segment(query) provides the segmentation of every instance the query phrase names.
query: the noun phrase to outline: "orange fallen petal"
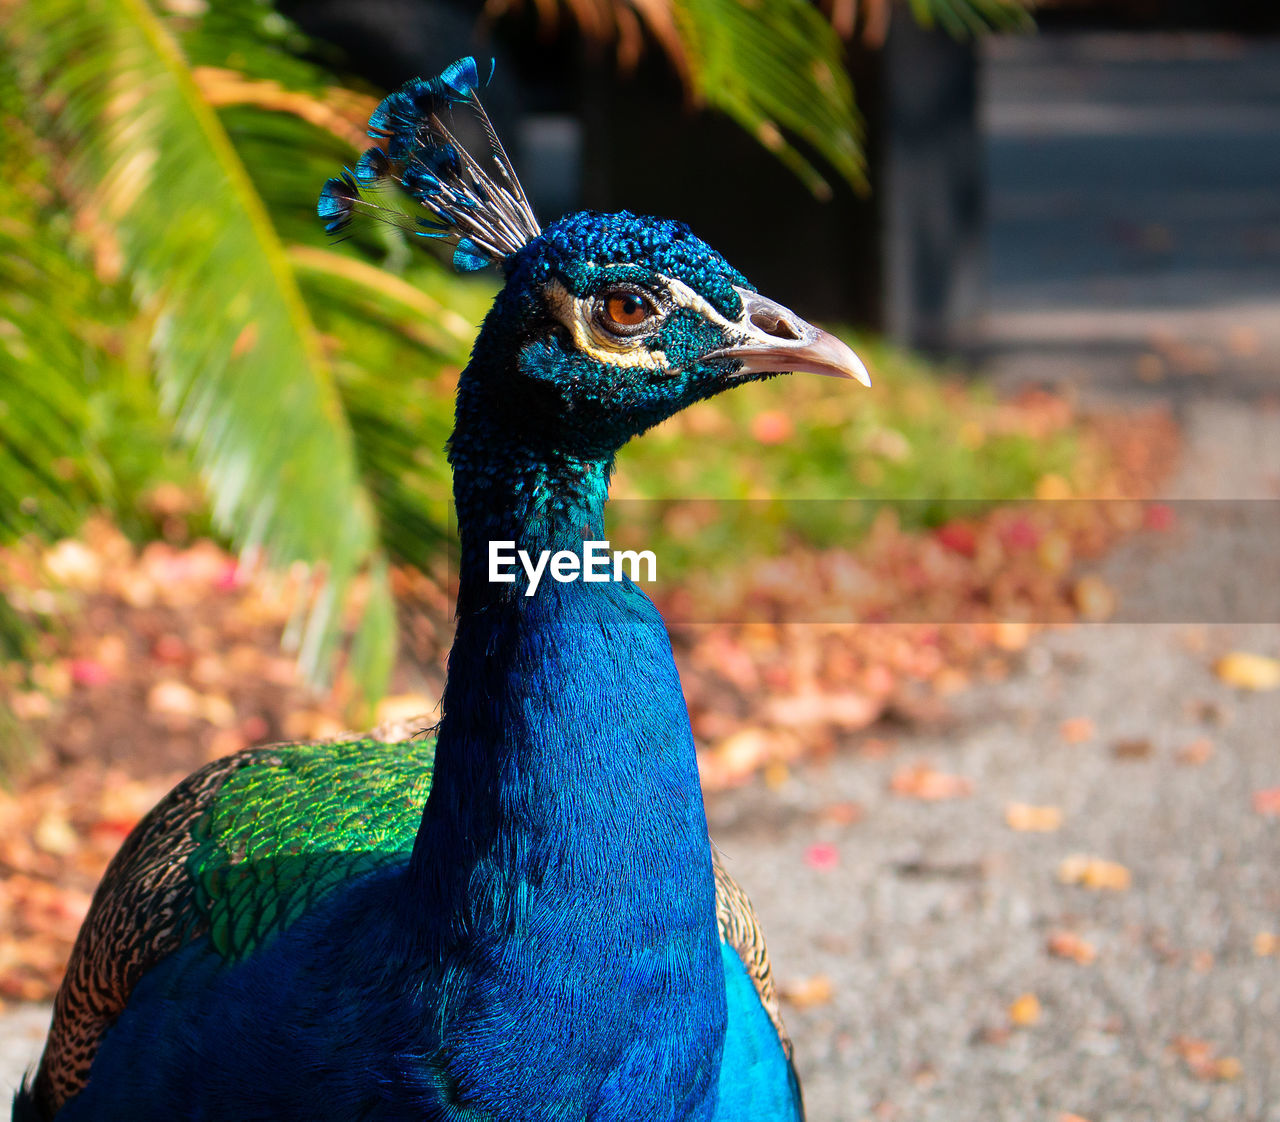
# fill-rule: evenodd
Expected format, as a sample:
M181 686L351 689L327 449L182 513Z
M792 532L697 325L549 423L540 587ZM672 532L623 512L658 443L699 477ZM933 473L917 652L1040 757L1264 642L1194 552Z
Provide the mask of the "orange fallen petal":
M1254 691L1266 691L1280 688L1280 660L1247 652L1233 652L1218 659L1213 668L1216 675L1223 681L1238 688Z
M1055 957L1069 959L1081 965L1091 964L1097 957L1096 948L1090 943L1073 933L1065 931L1055 931L1048 936L1047 945L1048 952Z
M1008 1010L1009 1018L1014 1025L1020 1027L1028 1027L1037 1023L1042 1017L1042 1006L1037 996L1033 993L1024 993L1012 1002Z
M898 769L890 781L890 791L898 796L926 801L939 801L965 797L972 795L973 785L969 778L939 772L926 762Z
M1125 891L1131 886L1131 873L1125 866L1115 862L1083 855L1072 855L1060 863L1057 873L1060 882L1096 890Z
M1009 803L1005 811L1005 821L1011 829L1022 832L1054 832L1061 828L1063 820L1062 810L1055 806L1040 806L1018 803Z

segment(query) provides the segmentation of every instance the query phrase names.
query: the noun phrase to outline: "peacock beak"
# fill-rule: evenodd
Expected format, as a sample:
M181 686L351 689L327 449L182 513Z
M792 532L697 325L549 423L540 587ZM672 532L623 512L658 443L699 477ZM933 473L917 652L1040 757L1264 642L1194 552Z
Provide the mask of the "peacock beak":
M867 387L872 383L872 378L858 356L835 336L802 319L790 308L750 290L734 286L742 301L742 314L733 327L739 337L733 344L708 354L707 358L734 358L742 364L736 374L781 374L789 371L793 374L823 374L829 377L851 377Z
M866 367L852 349L835 336L808 323L789 309L755 292L735 286L743 304L743 313L734 326L737 339L732 345L717 350L706 357L734 358L742 362L737 374L780 372L807 372L835 377L855 379L869 388L872 382Z

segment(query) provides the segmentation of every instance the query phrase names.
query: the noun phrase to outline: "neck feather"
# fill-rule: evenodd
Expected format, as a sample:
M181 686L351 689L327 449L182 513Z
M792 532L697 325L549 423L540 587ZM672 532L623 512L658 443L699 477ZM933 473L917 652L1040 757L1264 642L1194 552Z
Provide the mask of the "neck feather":
M458 629L450 657L433 783L412 859L410 897L436 954L463 978L455 1005L464 1023L452 1048L473 1051L472 1078L483 1084L487 1066L501 1072L509 1096L513 1066L545 1069L548 1045L557 1049L571 1078L565 1101L603 1093L645 1105L636 1116L652 1116L652 1101L670 1101L677 1117L701 1118L712 1105L726 1015L708 837L687 711L663 621L647 597L630 583L543 582L526 598L522 585L490 585L485 564L490 539L512 540L525 550L579 548L583 537L601 537L611 459L577 460L513 441L490 443L497 434L480 423L464 429L461 419L451 447L462 545ZM476 945L495 947L493 957L476 959ZM488 1038L482 1025L501 1026L501 1040ZM684 1095L648 1087L659 1079Z

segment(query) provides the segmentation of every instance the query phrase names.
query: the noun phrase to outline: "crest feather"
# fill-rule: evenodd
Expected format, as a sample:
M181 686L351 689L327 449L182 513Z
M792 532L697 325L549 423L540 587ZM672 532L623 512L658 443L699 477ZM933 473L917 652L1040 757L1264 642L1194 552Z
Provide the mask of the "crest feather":
M419 236L454 240L454 268L469 272L503 260L540 233L540 227L503 147L479 99L480 76L475 58L467 57L456 61L433 79L414 79L384 99L370 117L368 133L381 144L365 151L354 169L326 182L319 198L318 211L329 233L341 233L359 213L405 229ZM478 159L459 143L445 122L457 105L466 105L479 118L489 151ZM429 213L429 217L414 216L378 201L377 194L398 184Z

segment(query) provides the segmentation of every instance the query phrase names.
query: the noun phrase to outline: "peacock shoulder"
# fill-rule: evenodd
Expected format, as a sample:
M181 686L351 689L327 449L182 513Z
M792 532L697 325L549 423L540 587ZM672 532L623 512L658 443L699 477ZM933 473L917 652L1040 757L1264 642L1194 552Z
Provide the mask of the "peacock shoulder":
M341 884L408 857L431 782L434 739L407 744L364 739L330 743L281 745L244 751L211 763L182 781L135 827L108 868L80 932L54 1006L53 1022L33 1091L47 1117L84 1086L101 1037L125 1007L137 982L150 968L188 944L205 937L214 952L228 960L238 959L285 929Z

